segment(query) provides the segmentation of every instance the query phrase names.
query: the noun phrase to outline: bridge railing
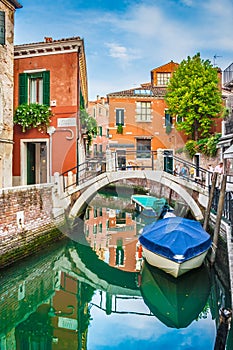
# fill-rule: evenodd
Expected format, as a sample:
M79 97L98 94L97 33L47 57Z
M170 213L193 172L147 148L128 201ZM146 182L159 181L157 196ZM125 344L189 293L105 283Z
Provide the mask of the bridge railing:
M99 158L92 158L66 171L59 175L62 177L63 186L63 190L64 192L70 188L74 186L76 186L80 185L106 171L106 163L105 159Z
M118 150L114 153L114 157L115 169L116 171L121 170L155 170L155 165L157 158L157 151L153 151L147 150L149 151L135 150L128 151L122 150Z
M162 170L191 182L198 183L200 186L210 188L212 181L212 172L209 171L192 162L179 157L173 154L173 152L169 150L162 150L162 159L160 154L160 159L157 151L127 151L120 150L111 154L111 170L107 169L107 171L147 170ZM97 158L92 158L81 164L66 171L60 175L63 180L63 190L66 191L71 187L80 185L106 171L106 167L109 160L105 158ZM229 185L233 185L233 176L227 176L227 184L228 188L226 192L224 205L223 216L231 225L233 235L233 191L229 189ZM217 213L217 209L219 197L219 186L217 186L212 205L212 210ZM177 164L182 170L182 167L186 168L187 174L177 173Z

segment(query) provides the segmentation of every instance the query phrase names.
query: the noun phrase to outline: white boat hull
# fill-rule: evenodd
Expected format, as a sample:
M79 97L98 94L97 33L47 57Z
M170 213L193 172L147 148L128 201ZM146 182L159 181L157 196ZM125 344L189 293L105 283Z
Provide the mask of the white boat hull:
M153 266L157 267L176 278L185 273L193 269L197 268L201 266L207 254L208 250L190 259L180 263L174 261L152 252L143 247L144 256L148 263Z

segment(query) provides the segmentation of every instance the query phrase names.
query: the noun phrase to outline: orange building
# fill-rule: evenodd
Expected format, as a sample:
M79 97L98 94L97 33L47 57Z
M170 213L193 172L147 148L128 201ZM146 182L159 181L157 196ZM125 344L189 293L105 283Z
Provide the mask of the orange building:
M14 104L15 108L22 104L36 103L46 105L51 107L53 115L49 127L44 131L40 132L36 127L25 131L24 133L19 125L15 125L14 132L13 173L14 185L23 185L50 182L54 173L57 172L61 173L73 167L77 164L81 164L85 159L85 149L82 138L79 117L80 106L86 109L88 98L86 64L84 46L83 40L79 37L67 38L69 39L54 40L51 38L45 38L44 42L20 45L15 46L14 55Z
M139 87L123 91L108 94L109 106L109 146L111 150L124 152L135 151L131 160L134 161L150 158L150 150L155 151L159 148L168 149L176 149L184 146L185 139L175 131L174 126L175 120L167 112L167 107L164 98L166 91L166 86L173 72L178 67L178 63L171 62L160 67L156 68L151 71L151 82L143 84Z

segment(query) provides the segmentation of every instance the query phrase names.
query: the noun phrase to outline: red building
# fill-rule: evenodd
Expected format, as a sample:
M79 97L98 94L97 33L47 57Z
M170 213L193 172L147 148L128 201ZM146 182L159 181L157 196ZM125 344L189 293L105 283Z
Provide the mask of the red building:
M36 128L32 128L23 132L21 126L15 124L14 131L13 172L14 185L36 184L50 182L54 173L57 172L61 173L83 162L85 158L85 149L82 138L79 117L80 106L86 109L88 98L86 64L84 46L83 40L79 37L68 38L68 39L55 40L46 37L44 42L19 45L15 46L14 55L14 104L15 108L22 104L27 104L34 103L46 105L51 107L52 113L51 121L49 127L45 130L40 131Z

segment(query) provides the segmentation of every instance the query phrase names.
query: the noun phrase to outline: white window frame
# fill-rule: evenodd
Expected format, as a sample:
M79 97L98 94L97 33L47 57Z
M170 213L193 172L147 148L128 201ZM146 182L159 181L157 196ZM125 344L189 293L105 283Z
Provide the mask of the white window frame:
M136 103L136 121L139 122L151 122L152 118L152 112L151 105L151 101L139 101L137 102Z

